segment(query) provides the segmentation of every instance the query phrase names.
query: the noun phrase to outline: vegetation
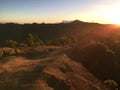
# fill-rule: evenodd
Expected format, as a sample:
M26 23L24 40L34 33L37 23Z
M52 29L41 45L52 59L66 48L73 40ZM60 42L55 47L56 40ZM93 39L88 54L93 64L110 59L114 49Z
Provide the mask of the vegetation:
M52 45L63 46L72 44L74 42L74 38L72 37L66 37L68 36L64 37L66 36L60 37L60 38L56 40L52 40L44 41L40 39L39 39L38 35L33 34L29 33L25 39L25 41L23 42L18 42L14 40L4 40L6 41L1 43L3 44L0 46L5 47L9 47L13 48L22 47L26 47L30 46L28 47L42 46L47 46Z
M118 84L113 80L105 80L104 83L107 90L118 90Z
M5 46L8 47L14 48L17 47L18 43L16 41L12 40L6 40L5 42Z
M115 80L118 84L118 88L120 88L120 41L120 28L116 27L113 25L102 25L94 23L84 23L77 21L77 23L75 22L70 23L66 24L62 23L58 24L22 24L24 25L10 23L8 24L0 24L0 37L1 35L0 42L0 46L3 47L10 47L14 48L23 47L28 47L47 46L74 46L72 50L66 54L74 60L79 63L81 63L91 72L98 78L103 81L108 79ZM107 81L107 83L113 83L113 81ZM14 32L14 36L13 34Z
M34 47L32 46L37 46L44 45L44 42L37 37L39 36L32 34L28 34L26 42L28 43L25 43L29 46Z
M72 59L77 61L78 62L82 62L83 65L91 72L97 77L102 80L111 79L116 80L114 81L120 82L120 77L119 79L120 73L119 74L120 67L120 60L119 56L120 56L118 53L120 49L120 47L117 47L118 44L114 43L112 43L113 45L114 46L110 46L110 44L106 44L102 42L97 42L99 41L95 42L95 40L93 43L93 40L91 44L90 42L87 46L83 47L81 45L73 50L74 51L69 52L68 56L69 55ZM114 90L116 89L111 89ZM119 84L118 85L119 87Z

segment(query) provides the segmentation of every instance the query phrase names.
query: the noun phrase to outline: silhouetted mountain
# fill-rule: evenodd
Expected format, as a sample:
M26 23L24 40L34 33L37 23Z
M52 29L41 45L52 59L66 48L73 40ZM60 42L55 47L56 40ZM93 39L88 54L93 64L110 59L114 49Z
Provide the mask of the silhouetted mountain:
M85 23L87 23L79 20L75 20L71 22L75 24Z

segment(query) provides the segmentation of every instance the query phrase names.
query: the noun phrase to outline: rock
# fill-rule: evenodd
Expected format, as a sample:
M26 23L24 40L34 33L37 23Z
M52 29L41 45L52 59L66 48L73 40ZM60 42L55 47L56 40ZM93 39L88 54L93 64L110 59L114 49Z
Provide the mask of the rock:
M53 56L52 56L42 59L32 60L26 59L22 57L18 56L12 56L8 58L7 57L8 61L5 63L1 63L0 66L1 66L0 69L0 90L104 90L104 87L101 81L100 81L96 78L90 73L80 64L77 63L72 60L65 54L58 54Z
M4 50L0 49L0 57L4 56L3 55L3 51Z
M12 54L16 54L15 50L13 48L5 47L4 48L0 48L0 57L14 55Z

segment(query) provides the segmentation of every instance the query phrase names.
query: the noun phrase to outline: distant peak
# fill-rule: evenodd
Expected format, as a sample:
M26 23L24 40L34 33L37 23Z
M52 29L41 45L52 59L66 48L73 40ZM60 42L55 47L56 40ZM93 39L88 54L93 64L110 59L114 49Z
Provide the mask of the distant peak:
M72 21L72 23L86 23L84 22L79 20L76 20Z
M81 21L76 19L76 20L71 21L63 20L62 23L67 23L65 24L70 23L76 23L74 24L81 23L87 23L83 21Z

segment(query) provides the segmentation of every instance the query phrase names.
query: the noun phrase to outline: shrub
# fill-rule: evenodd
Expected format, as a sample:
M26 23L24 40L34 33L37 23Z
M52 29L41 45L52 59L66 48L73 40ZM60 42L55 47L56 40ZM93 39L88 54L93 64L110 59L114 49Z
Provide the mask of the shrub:
M27 39L27 44L32 47L35 46L41 46L39 45L43 46L44 44L45 43L41 40L40 40L38 36L34 34L28 34Z
M107 90L118 90L118 87L117 89L118 85L114 80L106 80L105 79L104 84Z
M16 41L12 40L6 40L5 42L5 46L13 48L16 48L18 43Z

